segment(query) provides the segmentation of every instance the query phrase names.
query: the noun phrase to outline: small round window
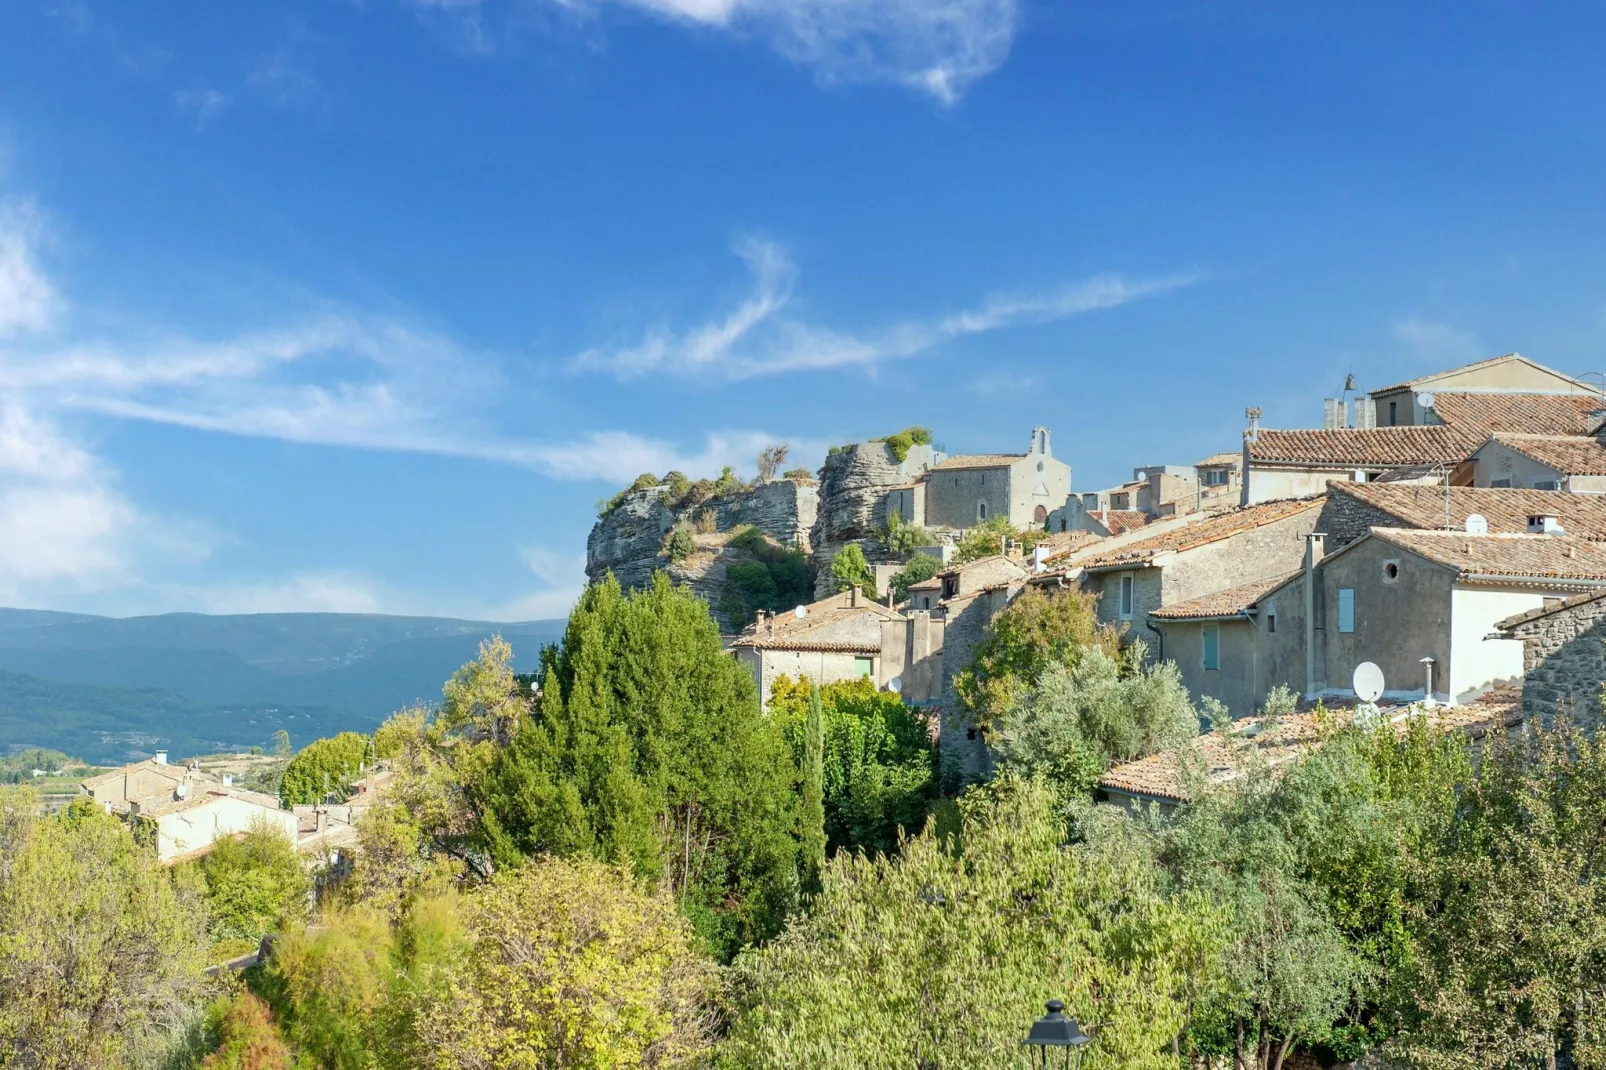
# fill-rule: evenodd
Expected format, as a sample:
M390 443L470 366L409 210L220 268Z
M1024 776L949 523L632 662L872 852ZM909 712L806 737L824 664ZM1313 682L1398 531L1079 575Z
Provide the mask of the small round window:
M1395 582L1399 579L1400 566L1398 560L1388 560L1383 563L1382 567L1383 581L1389 585Z

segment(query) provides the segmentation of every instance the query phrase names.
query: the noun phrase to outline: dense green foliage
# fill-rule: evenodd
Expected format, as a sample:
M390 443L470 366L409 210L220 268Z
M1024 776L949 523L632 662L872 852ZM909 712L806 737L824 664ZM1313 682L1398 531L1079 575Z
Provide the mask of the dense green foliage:
M1069 665L1056 660L1041 671L1023 699L1009 710L992 739L999 763L1023 775L1044 777L1070 797L1085 797L1112 764L1175 748L1199 735L1199 719L1174 663L1145 664L1143 644L1135 643L1113 658L1097 645L1088 648Z
M349 796L351 783L360 773L364 765L371 757L371 742L369 737L353 732L343 732L333 737L316 740L296 754L285 768L280 785L280 797L286 807L323 801L327 792L338 800Z
M796 766L775 721L760 714L751 673L725 654L704 603L659 575L650 589L625 594L611 578L588 588L572 613L562 647L549 657L539 705L490 759L482 781L469 787L486 850L501 864L515 864L533 854L587 855L627 867L644 880L669 890L694 922L704 943L724 954L776 931L793 903L796 889Z
M910 587L933 577L944 567L938 558L928 554L920 553L909 557L903 568L891 578L891 592L895 603L900 605L908 600Z
M910 448L915 445L929 445L932 441L932 435L928 429L918 426L911 426L885 438L869 440L883 442L895 460L900 463L907 459Z
M806 555L796 549L783 547L750 526L736 533L729 541L729 546L750 556L752 560L732 562L727 568L725 587L717 610L731 628L737 629L751 622L759 611L770 612L786 611L812 600L813 580Z
M56 1070L94 1070L127 1067L154 1058L200 991L205 908L176 887L148 849L136 843L128 828L87 800L76 802L59 816L36 817L37 798L26 789L0 789L0 1065Z
M1189 898L1168 900L1159 874L1140 853L1122 851L1113 843L1101 852L1069 846L1046 787L1007 779L963 798L964 822L956 843L946 845L929 830L911 839L895 857L839 854L827 867L822 895L779 939L738 959L733 980L735 1018L721 1064L733 1068L1028 1067L1028 1056L1019 1039L1046 999L1060 998L1082 1022L1099 1022L1098 1039L1083 1067L1175 1067L1168 1045L1184 1024L1187 974L1220 945L1218 918Z
M837 592L844 591L856 586L873 599L877 596L874 574L865 557L862 549L855 543L848 543L831 560L831 571Z
M934 545L936 540L930 531L919 525L905 523L900 513L894 511L889 515L887 529L883 539L883 545L890 552L901 558L907 558L919 548Z
M696 544L691 532L683 527L675 527L665 538L660 552L672 562L679 563L696 551Z
M275 1025L267 1004L251 992L242 990L217 1006L211 1029L215 1036L216 1047L200 1063L202 1070L292 1070L295 1066L289 1049Z
M807 483L817 482L816 474L811 470L802 466L785 471L782 475L783 479Z
M937 797L937 756L928 717L864 679L839 682L815 689L807 680L793 681L784 676L771 683L770 716L780 721L801 767L807 768L813 698L820 700L822 813L825 842L831 854L848 849L887 854L896 850L901 833L920 832Z
M82 765L61 752L34 748L18 751L0 757L0 784L21 784L33 779L33 770L38 769L48 773L69 766Z
M982 641L975 648L971 665L955 675L954 688L974 722L985 733L993 730L995 723L1026 698L1042 673L1053 663L1072 669L1087 651L1098 648L1112 659L1121 659L1119 633L1097 621L1097 603L1091 596L1074 589L1048 594L1037 588L1028 588L1007 608L995 616Z
M1043 529L1016 529L1006 517L997 516L966 529L960 538L950 565L958 565L1002 553L1006 543L1012 542L1018 545L1023 552L1029 552L1049 534Z
M201 876L209 918L208 930L213 942L242 941L254 944L286 922L305 918L312 882L301 858L296 853L294 845L277 827L261 824L237 838L224 839L199 860L191 864Z

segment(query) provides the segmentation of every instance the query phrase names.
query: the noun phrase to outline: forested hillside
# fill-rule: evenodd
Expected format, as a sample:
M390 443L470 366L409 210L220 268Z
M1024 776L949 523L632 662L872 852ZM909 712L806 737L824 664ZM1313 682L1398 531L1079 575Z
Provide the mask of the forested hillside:
M0 746L46 746L103 762L121 761L161 746L177 753L264 744L282 727L298 742L350 728L368 730L396 708L437 697L441 679L475 654L481 639L503 633L533 662L541 647L562 633L560 620L502 624L461 620L352 614L168 615L120 619L30 610L0 609Z

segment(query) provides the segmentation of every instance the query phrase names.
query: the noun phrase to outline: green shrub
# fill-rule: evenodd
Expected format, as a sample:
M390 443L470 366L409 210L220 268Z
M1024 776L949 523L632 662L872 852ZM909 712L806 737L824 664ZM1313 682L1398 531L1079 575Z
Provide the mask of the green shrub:
M666 536L662 546L662 553L672 562L677 563L683 560L696 550L696 544L690 532L683 528L677 527Z
M814 472L804 467L794 468L782 473L782 479L804 482L816 482L817 478Z
M912 555L902 569L891 578L891 590L895 603L907 602L909 595L909 588L913 585L935 576L943 567L939 559L929 554L919 553Z
M751 622L759 611L774 612L786 610L812 600L813 582L806 556L799 551L779 546L751 525L737 532L728 543L729 547L752 555L754 561L733 563L727 568L725 589L716 608L732 628L740 628Z
M884 438L869 440L883 442L888 448L897 462L902 463L906 458L911 447L915 445L929 445L932 441L931 431L921 426L911 426Z
M297 753L287 766L281 783L280 798L286 806L312 803L322 799L326 790L343 797L348 793L350 781L357 776L369 752L369 738L356 732L344 732L334 737L317 740Z
M872 598L876 597L874 574L867 561L861 548L856 543L849 543L832 560L831 569L838 591L844 591L856 585Z
M650 473L643 473L627 488L619 492L611 498L600 500L598 504L598 514L602 517L606 517L619 506L627 495L633 492L650 488L659 485L658 477Z

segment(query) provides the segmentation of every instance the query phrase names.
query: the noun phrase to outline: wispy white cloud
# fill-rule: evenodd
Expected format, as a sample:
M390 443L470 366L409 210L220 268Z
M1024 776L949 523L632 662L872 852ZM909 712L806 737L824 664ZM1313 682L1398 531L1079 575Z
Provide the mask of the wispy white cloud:
M1482 347L1476 332L1446 323L1413 317L1394 323L1391 328L1393 338L1412 347L1425 357L1447 360L1473 359L1481 353Z
M43 234L43 224L36 209L27 201L10 205L0 204L0 340L19 333L42 331L50 325L60 308L60 300L54 287L38 263L37 248Z
M232 99L230 95L214 88L181 91L175 94L174 98L177 109L192 121L197 132L203 131L230 106Z
M761 40L786 59L810 69L822 83L890 83L928 94L946 106L956 103L973 83L997 69L1007 59L1020 24L1020 0L545 0L548 5L577 16L594 17L609 6L638 11L685 26ZM483 13L493 0L412 0L417 7L449 13L483 51L491 46L484 33Z
M226 584L194 592L188 597L189 604L198 604L205 612L234 614L304 612L375 613L386 611L386 600L378 585L369 579L352 573L335 571L298 573L283 580L256 583Z
M735 381L790 372L811 371L856 365L865 366L920 355L947 341L1003 329L1050 322L1127 303L1198 281L1196 273L1137 279L1108 273L1042 292L996 294L974 308L859 333L844 332L813 324L786 313L793 301L797 271L784 249L773 243L749 239L735 248L753 276L753 291L734 310L682 333L661 325L648 331L640 341L614 348L593 348L571 360L573 371L604 371L626 381L657 373Z

